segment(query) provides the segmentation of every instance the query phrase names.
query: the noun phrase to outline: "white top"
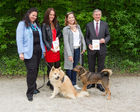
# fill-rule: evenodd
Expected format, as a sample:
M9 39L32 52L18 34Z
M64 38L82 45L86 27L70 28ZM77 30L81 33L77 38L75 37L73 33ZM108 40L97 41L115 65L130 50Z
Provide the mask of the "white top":
M78 28L75 32L73 31L72 30L73 34L73 46L75 47L79 47L80 45L80 40Z
M98 34L100 30L100 19L98 22ZM96 32L96 23L97 23L94 19L94 26Z

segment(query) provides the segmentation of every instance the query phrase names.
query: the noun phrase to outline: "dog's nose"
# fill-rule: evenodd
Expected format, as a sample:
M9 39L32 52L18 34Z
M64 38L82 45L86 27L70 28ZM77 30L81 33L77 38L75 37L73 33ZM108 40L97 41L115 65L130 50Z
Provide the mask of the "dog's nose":
M56 79L57 81L59 78L59 76L57 76Z

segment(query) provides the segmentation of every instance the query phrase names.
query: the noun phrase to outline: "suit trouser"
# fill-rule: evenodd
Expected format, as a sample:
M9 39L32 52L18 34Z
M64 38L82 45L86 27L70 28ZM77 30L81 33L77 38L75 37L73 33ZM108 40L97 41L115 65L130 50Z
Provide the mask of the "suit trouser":
M39 52L33 53L33 55L31 59L26 59L24 60L26 67L27 71L27 75L26 79L27 83L27 90L26 94L27 96L32 95L35 89L37 89L37 86L36 82L38 74L40 60L41 58L42 51L37 51Z
M95 72L95 68L96 62L97 60L97 72L101 72L104 68L105 58L106 54L105 53L101 55L98 50L95 54L92 54L88 53L88 59L89 71L91 72Z

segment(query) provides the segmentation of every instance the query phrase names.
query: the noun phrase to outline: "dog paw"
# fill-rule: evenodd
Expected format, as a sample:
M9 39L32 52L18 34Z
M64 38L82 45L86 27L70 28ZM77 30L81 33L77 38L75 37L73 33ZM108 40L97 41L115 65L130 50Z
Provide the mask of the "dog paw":
M51 96L48 98L52 99L56 96Z
M107 100L111 100L111 97L108 97Z
M108 94L105 93L103 94L102 95L102 96L106 96Z

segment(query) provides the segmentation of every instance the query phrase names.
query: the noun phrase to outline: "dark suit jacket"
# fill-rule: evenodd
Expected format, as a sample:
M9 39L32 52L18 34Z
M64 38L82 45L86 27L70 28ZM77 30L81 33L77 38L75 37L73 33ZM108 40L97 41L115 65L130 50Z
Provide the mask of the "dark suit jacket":
M42 37L44 44L47 48L48 52L51 48L52 44L52 39L53 39L52 35L52 31L50 25L46 25L44 22L41 29L42 31ZM57 35L56 33L56 37L60 38L61 36L61 31L59 25L60 24L56 24L56 27L55 27Z
M109 32L108 25L106 22L100 21L100 27L98 36L97 38L94 26L94 22L93 21L89 23L88 23L86 27L86 34L85 39L86 37L86 42L87 46L89 46L89 44L92 44L92 40L95 39L99 39L104 38L105 40L105 44L100 44L100 51L99 49L100 54L105 54L107 49L106 47L106 43L110 40L110 36ZM93 54L94 54L98 51L96 50L90 50L89 47L88 48L88 53Z

